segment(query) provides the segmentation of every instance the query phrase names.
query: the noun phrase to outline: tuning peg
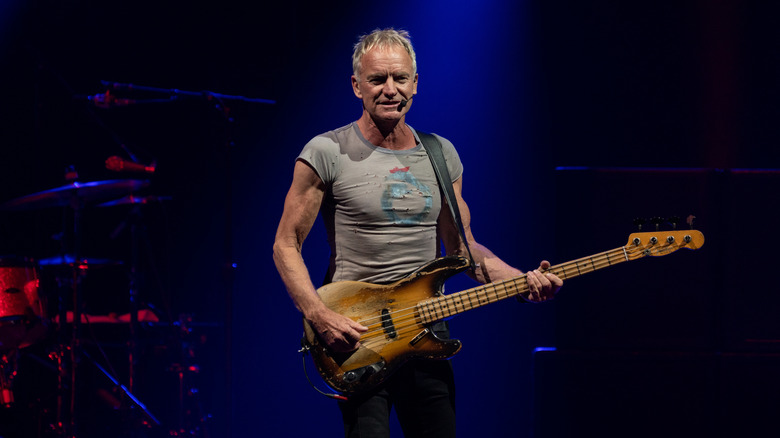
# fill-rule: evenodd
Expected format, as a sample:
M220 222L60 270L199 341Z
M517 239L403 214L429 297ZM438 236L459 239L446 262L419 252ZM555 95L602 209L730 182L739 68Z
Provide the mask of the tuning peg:
M686 222L689 226L692 230L693 228L693 223L696 216L693 215L689 215L686 220Z
M671 216L673 217L668 218L668 220L671 224L672 225L672 229L675 230L677 229L677 226L680 221L680 217L676 216Z
M644 218L635 218L633 221L634 225L637 226L638 231L642 232L642 228L646 221Z
M661 217L654 217L650 219L650 223L654 224L655 226L655 231L659 231L660 229L660 225L664 223L665 221L665 219Z

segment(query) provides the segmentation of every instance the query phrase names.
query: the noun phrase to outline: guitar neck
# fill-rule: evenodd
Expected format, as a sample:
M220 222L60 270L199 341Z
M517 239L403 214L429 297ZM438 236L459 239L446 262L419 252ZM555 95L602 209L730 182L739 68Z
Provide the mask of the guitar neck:
M424 324L450 317L466 311L518 295L527 296L530 291L527 281L527 275L525 274L506 280L483 285L452 294L424 301L418 304L418 312ZM623 246L611 250L552 266L546 271L554 274L563 280L576 277L591 272L612 266L632 259Z

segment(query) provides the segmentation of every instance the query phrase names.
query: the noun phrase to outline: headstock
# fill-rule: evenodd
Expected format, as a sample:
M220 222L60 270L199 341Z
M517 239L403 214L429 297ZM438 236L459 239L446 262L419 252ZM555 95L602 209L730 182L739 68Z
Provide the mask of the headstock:
M636 259L648 256L663 256L671 253L683 248L695 250L700 248L704 243L704 236L700 231L694 230L674 230L670 231L662 231L642 232L632 233L629 237L628 242L624 247L626 255L629 259Z

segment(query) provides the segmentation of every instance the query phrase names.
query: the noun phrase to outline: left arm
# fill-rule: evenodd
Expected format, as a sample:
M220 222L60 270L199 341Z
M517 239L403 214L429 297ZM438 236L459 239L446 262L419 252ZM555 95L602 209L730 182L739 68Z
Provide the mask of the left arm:
M467 240L476 265L475 271L469 271L469 275L477 281L484 284L508 279L524 274L520 270L509 265L494 254L486 247L478 243L474 238L470 228L470 211L462 196L462 186L463 176L453 183L453 186ZM530 300L537 302L551 299L563 284L562 280L553 274L539 272L550 267L549 261L543 260L537 270L527 272L527 279L530 291ZM449 209L446 205L442 205L438 221L438 229L446 250L446 255L456 255L467 256L466 248L461 241L459 232L456 228Z

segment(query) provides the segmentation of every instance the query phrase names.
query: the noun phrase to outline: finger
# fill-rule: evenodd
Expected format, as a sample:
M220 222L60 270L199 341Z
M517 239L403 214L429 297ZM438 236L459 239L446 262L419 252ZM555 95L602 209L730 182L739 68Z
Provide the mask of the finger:
M354 350L360 347L361 334L354 330L352 330L348 332L347 340L349 349L349 351Z
M529 296L532 301L540 301L540 296L541 284L539 280L537 271L529 271L526 276L530 294Z
M351 344L355 344L354 343L359 341L360 339L360 332L356 330L351 327L348 327L344 332L344 339Z
M539 276L542 280L543 286L544 289L549 290L553 288L554 286L551 276L554 274L544 273Z
M349 320L350 322L349 324L351 328L358 332L364 332L368 330L368 327L365 326L353 320Z
M545 275L550 282L550 286L548 292L548 299L553 299L563 285L563 280L553 274L548 274Z
M537 271L536 270L537 276L539 280L542 289L548 288L551 286L551 282L548 277L548 274Z
M549 269L551 265L549 261L545 260L542 260L540 263L539 270L543 270L542 271Z
M339 335L332 331L328 329L321 332L321 337L329 349L335 351L342 352L349 351L350 348L345 340L343 336Z
M563 283L563 280L558 277L557 275L550 273L546 273L545 275L550 282L551 282L554 287L558 288L562 287Z
M353 334L346 332L339 336L333 336L332 341L328 343L329 348L335 351L342 352L348 352L356 350L359 346L359 334L357 337L353 337L357 333Z
M551 284L545 275L538 271L534 271L539 282L539 289L538 293L540 301L545 301L543 300L549 299L550 295Z
M562 284L562 280L553 274L549 273L542 273L538 271L533 271L529 274L533 275L538 282L538 301L545 301L554 298L555 294Z

